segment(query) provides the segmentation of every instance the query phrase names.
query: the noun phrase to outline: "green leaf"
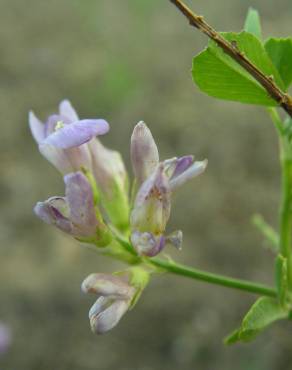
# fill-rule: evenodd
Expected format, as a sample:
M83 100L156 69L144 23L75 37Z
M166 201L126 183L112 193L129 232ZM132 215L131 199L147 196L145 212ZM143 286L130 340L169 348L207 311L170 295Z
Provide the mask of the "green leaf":
M260 214L257 214L253 215L252 220L253 225L257 227L260 232L262 233L268 243L268 247L275 253L279 253L279 236L277 232L268 224Z
M259 39L261 40L262 38L262 34L261 27L260 18L259 14L257 10L251 7L250 7L246 18L244 26L244 30L254 35Z
M292 38L269 38L265 43L265 48L270 58L277 69L284 83L285 88L288 88L292 81Z
M277 106L277 103L271 98L263 87L244 69L221 49L212 40L207 48L193 59L193 64L192 73L194 81L202 91L213 97L245 103L262 105L267 106ZM283 83L275 67L271 61L260 41L252 34L244 31L240 33L226 33L222 34L228 41L233 42L240 51L264 73L268 76L273 76L277 84L282 88Z
M246 315L243 320L240 328L229 335L225 340L225 344L232 344L241 341L245 342L251 340L259 333L269 325L275 321L289 317L288 316L288 312L282 308L276 299L265 297L261 297L255 302Z
M276 264L275 268L276 276L276 282L279 300L281 305L284 306L286 302L287 293L288 287L288 273L287 262L287 258L285 258L280 254L279 254L276 259Z

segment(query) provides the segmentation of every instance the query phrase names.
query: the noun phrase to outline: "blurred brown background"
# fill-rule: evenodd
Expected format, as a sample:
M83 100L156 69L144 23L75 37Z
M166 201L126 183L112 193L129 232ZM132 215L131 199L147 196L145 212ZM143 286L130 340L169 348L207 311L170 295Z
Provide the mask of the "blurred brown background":
M55 111L60 99L69 98L82 117L104 117L111 123L111 130L103 142L121 151L129 166L129 138L134 124L141 119L147 122L159 144L162 157L194 153L198 159L209 158L208 171L176 194L169 230L180 227L184 233L184 247L181 253L171 251L172 256L183 263L212 271L273 284L273 255L263 247L262 237L249 221L254 212L261 212L272 225L277 225L277 210L279 198L279 173L277 139L264 109L216 100L201 93L192 83L190 72L192 56L205 46L206 38L188 26L187 22L168 1L144 0L0 0L0 76L1 154L0 199L1 203L0 246L1 269L0 274L0 320L10 325L13 332L13 344L9 352L0 359L0 370L45 370L155 370L199 369L218 370L286 370L292 367L292 325L287 322L274 325L252 344L223 347L222 338L237 326L256 296L167 275L153 280L132 312L128 313L113 331L104 336L94 336L90 331L87 315L94 297L81 295L80 282L91 272L110 272L122 266L116 262L102 258L37 219L31 211L35 202L63 192L62 179L55 169L41 157L28 129L27 114L31 107L42 118ZM223 1L197 0L188 3L219 30L240 30L249 6L255 6L262 14L264 35L287 36L291 34L292 0Z

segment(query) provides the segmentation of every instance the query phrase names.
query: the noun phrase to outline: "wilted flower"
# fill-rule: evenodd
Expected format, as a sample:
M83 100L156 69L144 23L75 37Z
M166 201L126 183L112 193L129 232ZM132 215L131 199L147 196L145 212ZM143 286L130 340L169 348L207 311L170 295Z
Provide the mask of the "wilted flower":
M64 175L64 180L66 188L65 197L52 197L43 202L38 202L34 209L36 215L42 219L46 223L54 225L63 231L73 236L82 241L91 242L99 246L104 246L110 243L111 238L110 233L107 227L103 222L98 210L95 205L93 191L91 186L86 176L80 172Z
M91 170L91 155L88 147L86 143L98 135L102 135L108 132L109 126L105 120L101 119L86 119L80 120L76 112L68 100L63 100L59 106L59 112L48 117L45 124L38 119L33 112L29 112L29 123L32 134L39 146L40 151L60 172L64 174L80 170L83 166Z
M137 177L138 183L142 183L137 193L130 219L132 233L131 234L131 241L134 247L140 255L154 256L160 252L166 244L171 244L178 248L181 248L182 238L182 231L177 231L167 236L163 235L170 215L171 205L171 193L184 183L194 177L202 173L206 169L207 161L194 162L193 156L186 156L179 158L174 158L159 162L158 151L157 147L149 129L143 122L139 122L134 129L131 141L131 155L134 172Z
M11 336L11 331L8 326L0 322L0 356L6 352L8 352L7 351L11 344L12 339Z
M88 276L82 283L82 290L86 293L92 293L98 295L98 299L91 308L89 312L90 325L93 332L98 334L102 334L110 330L117 325L123 315L127 312L136 293L136 289L128 283L126 276L120 277L108 274L95 273Z

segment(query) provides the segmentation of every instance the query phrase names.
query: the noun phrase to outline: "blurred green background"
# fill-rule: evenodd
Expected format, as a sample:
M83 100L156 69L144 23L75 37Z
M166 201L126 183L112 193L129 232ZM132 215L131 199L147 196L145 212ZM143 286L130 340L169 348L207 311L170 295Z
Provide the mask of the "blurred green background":
M162 158L193 153L199 159L209 158L209 165L205 174L184 187L175 197L169 230L180 227L184 233L184 247L182 252L168 251L176 260L212 271L272 284L273 255L263 245L262 237L249 221L254 212L261 212L271 224L276 226L280 188L277 139L264 109L216 100L201 93L192 83L190 72L192 56L205 46L206 38L192 28L167 0L50 0L0 0L0 46L1 50L0 69L1 160L0 193L1 206L0 241L0 297L0 319L11 326L14 338L10 351L0 359L0 369L43 370L117 370L175 370L180 369L237 370L286 370L292 367L292 325L287 322L274 325L252 344L223 347L222 338L236 327L255 296L168 275L153 279L133 311L127 314L113 331L103 336L94 336L90 331L87 315L94 298L80 294L80 283L90 272L111 272L122 267L119 263L100 257L36 218L32 211L35 202L64 192L61 177L52 166L41 157L28 129L27 114L31 108L42 118L55 111L60 99L69 98L82 117L104 117L111 123L111 130L103 142L121 151L129 168L129 140L134 124L142 119L147 122L159 144ZM262 14L264 35L287 36L291 34L292 0L225 0L220 2L197 0L188 3L220 31L240 30L249 6L255 6Z

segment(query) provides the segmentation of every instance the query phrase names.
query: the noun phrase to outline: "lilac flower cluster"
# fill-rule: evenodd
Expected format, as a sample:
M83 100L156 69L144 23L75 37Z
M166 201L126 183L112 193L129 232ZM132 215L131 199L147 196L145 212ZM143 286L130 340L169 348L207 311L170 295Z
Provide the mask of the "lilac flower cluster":
M30 129L42 155L58 169L64 177L65 189L65 196L54 196L45 201L37 203L34 209L37 216L47 223L55 226L80 241L96 245L108 254L127 260L128 249L120 250L121 246L116 242L123 238L129 241L134 254L141 259L141 267L133 267L118 275L104 274L93 274L86 278L82 285L82 291L96 294L98 298L89 313L92 330L97 333L103 333L113 328L128 309L132 307L147 283L149 274L142 263L144 257L152 257L159 254L168 244L180 249L182 244L182 232L178 230L167 234L166 228L170 215L172 193L188 180L202 173L206 169L207 161L195 161L192 155L160 161L157 146L148 127L141 121L134 128L131 140L131 159L135 178L131 190L133 201L129 201L129 185L128 176L122 159L119 153L104 147L97 137L108 132L109 124L103 119L80 119L69 101L65 100L60 103L58 114L50 115L44 124L31 111L29 115Z

